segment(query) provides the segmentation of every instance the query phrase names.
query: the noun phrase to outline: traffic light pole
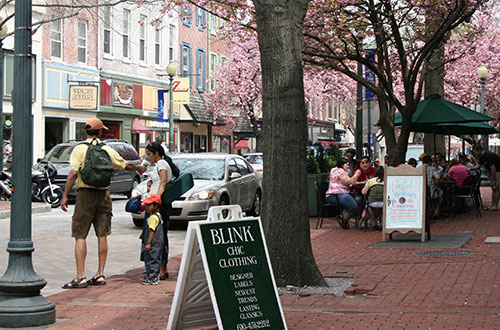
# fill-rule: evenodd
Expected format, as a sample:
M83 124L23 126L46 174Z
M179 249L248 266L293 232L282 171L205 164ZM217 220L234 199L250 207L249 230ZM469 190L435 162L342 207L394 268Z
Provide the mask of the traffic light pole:
M357 86L357 91L356 114L356 136L355 140L356 152L356 158L359 159L362 157L363 137L363 88L362 86L358 81ZM357 72L358 76L363 77L363 68L361 63L357 63Z

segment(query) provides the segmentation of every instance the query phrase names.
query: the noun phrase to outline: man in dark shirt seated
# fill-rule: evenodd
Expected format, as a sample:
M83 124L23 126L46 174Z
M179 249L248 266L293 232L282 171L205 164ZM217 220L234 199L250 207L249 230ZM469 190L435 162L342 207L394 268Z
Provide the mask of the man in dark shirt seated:
M474 155L478 158L478 164L471 168L472 169L479 168L482 164L490 169L490 184L492 191L492 203L489 209L493 211L498 211L498 206L500 194L500 190L499 186L500 182L500 156L494 152L484 151L481 145L475 145L473 148Z

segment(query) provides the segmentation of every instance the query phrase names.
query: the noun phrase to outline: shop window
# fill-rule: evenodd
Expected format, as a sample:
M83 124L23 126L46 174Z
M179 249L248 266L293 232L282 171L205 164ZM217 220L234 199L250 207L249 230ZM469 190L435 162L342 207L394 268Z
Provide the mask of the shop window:
M193 133L189 132L181 132L181 152L190 153L194 152L193 151Z
M226 153L230 153L231 136L216 136L218 135L214 136L214 145L215 151L220 152Z
M85 122L77 122L75 126L75 131L76 129L75 135L75 139L78 140L86 140L87 136L86 132L84 128L86 124Z
M194 138L194 149L196 153L202 152L206 152L207 150L206 145L207 137L204 135L195 135Z

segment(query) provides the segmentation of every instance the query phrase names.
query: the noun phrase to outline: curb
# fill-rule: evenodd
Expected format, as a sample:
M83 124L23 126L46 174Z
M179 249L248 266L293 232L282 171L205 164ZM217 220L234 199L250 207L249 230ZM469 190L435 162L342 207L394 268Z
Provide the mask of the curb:
M32 214L37 214L46 213L50 212L52 208L50 204L37 203L33 203L32 206L31 211L32 209ZM3 219L10 218L11 214L11 212L10 208L7 210L0 211L0 219Z

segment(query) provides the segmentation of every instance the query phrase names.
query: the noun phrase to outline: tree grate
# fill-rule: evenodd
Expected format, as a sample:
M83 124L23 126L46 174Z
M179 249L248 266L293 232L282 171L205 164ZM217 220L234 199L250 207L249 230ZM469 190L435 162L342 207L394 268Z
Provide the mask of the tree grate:
M413 252L414 255L425 256L466 256L471 254L473 253L468 251L452 250L436 250L432 251L421 251Z

